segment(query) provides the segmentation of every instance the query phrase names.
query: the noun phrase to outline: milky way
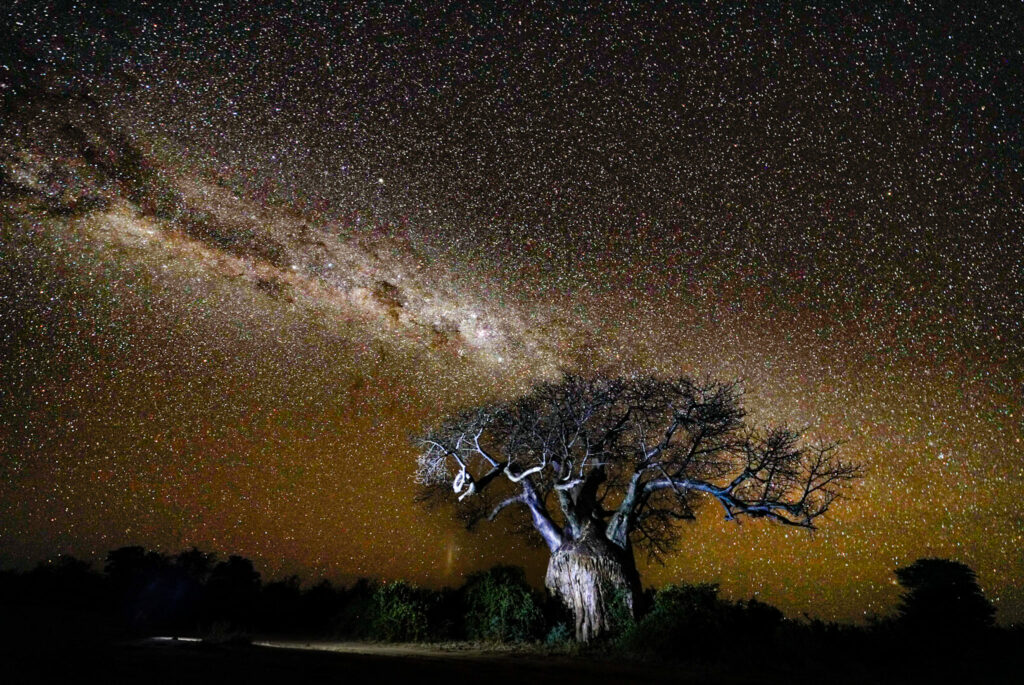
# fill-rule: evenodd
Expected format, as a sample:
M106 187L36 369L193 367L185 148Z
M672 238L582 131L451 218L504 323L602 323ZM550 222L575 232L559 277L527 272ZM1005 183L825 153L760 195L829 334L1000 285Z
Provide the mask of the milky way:
M265 574L402 577L433 584L456 583L464 573L499 561L524 563L538 579L544 554L495 527L465 534L446 511L425 510L414 502L412 430L444 413L491 397L512 395L561 368L741 378L751 415L843 441L846 456L867 466L868 476L813 535L754 522L726 523L710 508L683 534L678 554L643 571L646 583L716 581L733 597L757 596L790 612L848 619L892 611L893 569L927 555L969 563L1005 622L1024 618L1024 512L1018 495L1024 476L1024 241L1022 237L1022 44L1019 6L942 10L926 5L789 12L646 8L465 10L357 9L223 9L216 3L192 3L184 10L17 3L5 14L0 86L12 108L38 89L89 95L174 194L173 211L156 211L112 181L102 206L64 214L39 204L34 182L53 150L6 126L0 317L0 535L3 563L23 564L61 552L92 558L125 543L173 551L189 546L254 557Z

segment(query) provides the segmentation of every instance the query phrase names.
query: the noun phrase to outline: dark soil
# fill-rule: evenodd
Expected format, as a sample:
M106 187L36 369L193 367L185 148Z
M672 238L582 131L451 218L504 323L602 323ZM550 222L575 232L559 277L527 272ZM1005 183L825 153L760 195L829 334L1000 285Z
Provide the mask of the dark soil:
M375 650L372 646L362 652L242 645L209 645L204 643L163 640L108 645L74 646L51 653L26 651L5 656L0 663L0 681L11 685L48 682L180 684L214 683L302 683L479 682L487 685L604 682L628 683L673 682L708 682L707 678L682 678L677 668L672 671L652 670L635 665L600 662L578 657L479 653L465 654L420 649L405 653L388 649Z

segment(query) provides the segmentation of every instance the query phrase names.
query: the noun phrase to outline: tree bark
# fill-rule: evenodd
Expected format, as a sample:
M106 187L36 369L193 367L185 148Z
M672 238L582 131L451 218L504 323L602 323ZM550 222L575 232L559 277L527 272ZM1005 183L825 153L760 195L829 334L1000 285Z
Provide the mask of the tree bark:
M548 566L545 583L548 589L562 600L573 611L575 622L575 635L578 642L588 642L616 630L615 618L633 614L636 595L640 585L631 549L623 549L611 543L597 525L589 524L583 528L579 537L565 542L552 554ZM624 603L617 608L615 603Z

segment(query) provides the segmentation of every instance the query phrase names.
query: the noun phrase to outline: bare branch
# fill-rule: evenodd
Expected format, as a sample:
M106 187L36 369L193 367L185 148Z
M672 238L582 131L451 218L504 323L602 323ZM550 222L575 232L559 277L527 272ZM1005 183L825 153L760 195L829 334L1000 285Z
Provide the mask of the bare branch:
M518 483L533 474L541 471L544 467L542 464L528 469L517 475L513 475L506 464L503 470L507 478L514 483Z
M515 503L524 504L530 523L551 550L597 524L608 540L624 550L632 543L642 545L655 555L670 548L680 531L677 521L691 518L701 501L718 501L727 519L740 517L765 518L786 525L812 528L816 519L827 513L849 482L861 476L859 467L838 460L836 444L802 445L800 433L781 427L759 430L746 429L738 384L638 376L619 378L568 376L556 383L542 383L519 399L465 410L422 434L415 478L425 491L448 497L480 518L490 518ZM565 530L560 529L549 513L548 505L560 507Z
M517 496L510 497L504 500L496 506L488 516L488 521L493 521L501 511L507 507L517 503L527 504L526 503L524 495L515 495Z

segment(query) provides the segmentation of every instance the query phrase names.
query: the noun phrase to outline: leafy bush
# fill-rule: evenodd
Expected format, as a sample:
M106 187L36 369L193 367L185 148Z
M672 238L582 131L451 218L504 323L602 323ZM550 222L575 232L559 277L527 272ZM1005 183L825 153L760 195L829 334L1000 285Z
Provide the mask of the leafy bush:
M607 612L611 628L609 637L613 640L631 630L636 623L633 611L631 610L627 589L622 587L607 588L605 595L608 599Z
M370 635L373 621L376 611L375 595L379 587L377 583L365 578L360 578L352 587L345 591L338 608L332 617L327 620L329 633L332 637L351 639L367 639Z
M783 619L781 612L771 606L753 599L747 602L732 602L718 598L718 586L714 584L695 585L668 585L656 593L651 610L640 620L626 630L619 641L620 646L628 651L643 655L672 659L706 659L715 658L733 649L736 641L748 638L769 641Z
M466 608L465 620L467 636L472 639L500 641L524 641L538 637L543 631L543 614L540 603L526 580L523 568L508 566L497 566L487 571L474 574L469 577L464 589Z
M424 592L404 581L396 581L379 586L373 596L372 617L370 623L370 638L387 641L419 641L428 638L430 607Z
M558 623L552 627L545 637L544 642L545 647L552 649L560 648L570 643L574 638L574 632L570 625L566 623Z

